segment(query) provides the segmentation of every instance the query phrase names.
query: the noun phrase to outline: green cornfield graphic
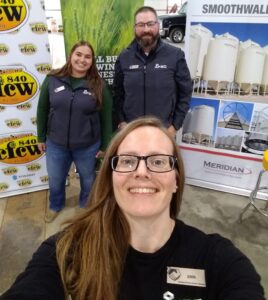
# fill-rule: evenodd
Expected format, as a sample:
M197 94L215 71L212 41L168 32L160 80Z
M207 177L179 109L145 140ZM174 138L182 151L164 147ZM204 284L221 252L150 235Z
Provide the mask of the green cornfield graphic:
M104 56L111 55L118 55L120 51L128 45L133 38L133 15L137 8L143 5L144 1L142 0L97 0L61 0L61 4L63 23L66 52L68 54L73 44L80 40L86 40L93 45L96 55Z

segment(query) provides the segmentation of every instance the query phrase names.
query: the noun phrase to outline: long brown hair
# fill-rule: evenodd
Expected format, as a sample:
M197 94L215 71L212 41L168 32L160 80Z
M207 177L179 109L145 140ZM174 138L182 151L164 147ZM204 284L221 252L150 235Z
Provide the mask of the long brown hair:
M95 53L93 47L89 42L81 40L72 46L70 53L66 62L61 68L53 70L48 74L60 77L71 76L72 74L72 70L71 59L72 55L77 48L81 46L86 46L91 49L92 55L92 65L89 69L86 74L86 78L88 82L90 88L96 96L97 104L98 107L100 107L102 102L102 91L103 83L97 69L96 62Z
M158 128L168 136L173 146L173 153L177 158L177 163L176 178L178 189L173 195L170 207L170 217L175 219L179 213L184 185L184 171L181 157L177 146L159 120L153 117L144 117L131 122L114 137L108 148L98 175L95 182L91 193L86 211L81 215L76 217L67 223L67 226L60 235L57 244L57 258L63 283L65 287L66 292L72 295L73 299L78 300L90 299L99 300L118 300L119 286L130 241L130 227L125 217L116 202L113 190L112 171L110 164L110 157L117 154L118 147L127 135L135 129L140 127L149 126Z

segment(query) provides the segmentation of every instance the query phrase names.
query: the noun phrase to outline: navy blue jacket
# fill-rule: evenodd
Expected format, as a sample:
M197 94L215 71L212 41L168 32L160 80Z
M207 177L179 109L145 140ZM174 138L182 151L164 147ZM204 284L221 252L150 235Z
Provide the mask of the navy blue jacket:
M186 114L189 108L189 103L192 92L192 82L183 51L180 49L163 42L160 39L156 48L147 57L139 47L135 39L119 56L115 65L114 92L114 100L118 123L124 122L129 122L141 116L148 115L153 115L161 119L168 128L172 124L177 130L181 127Z
M50 107L47 126L47 137L55 143L70 149L84 148L94 144L101 139L100 117L96 101L89 88L86 80L82 80L80 85L73 89L69 78L62 78L54 76L49 76L49 93Z

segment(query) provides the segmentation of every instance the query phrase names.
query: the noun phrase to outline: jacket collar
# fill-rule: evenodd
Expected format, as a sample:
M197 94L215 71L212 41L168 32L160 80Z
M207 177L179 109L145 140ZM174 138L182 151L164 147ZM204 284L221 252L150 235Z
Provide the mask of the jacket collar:
M139 52L144 54L144 52L142 48L140 46L135 38L134 38L127 48L131 48L132 49L136 52ZM149 55L153 55L151 54L156 53L163 47L164 42L159 38L155 47L156 48L154 48L150 51Z
M61 77L55 76L53 77L55 77L60 81L66 84L71 87L72 87L71 78L70 76ZM81 80L80 84L75 88L79 87L77 88L86 88L90 87L88 85L88 81L85 79L81 79Z

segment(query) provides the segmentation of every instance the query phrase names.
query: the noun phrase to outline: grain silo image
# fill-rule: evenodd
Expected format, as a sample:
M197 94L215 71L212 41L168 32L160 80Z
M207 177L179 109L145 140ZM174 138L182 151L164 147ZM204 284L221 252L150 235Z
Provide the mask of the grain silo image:
M265 57L265 52L263 48L256 42L248 40L240 44L237 65L236 73L235 77L235 81L238 85L238 94L253 94L251 93L259 94L260 84L261 86Z
M199 38L200 42L199 43L199 49L196 49L196 51L191 51L192 47L191 46L195 44L191 44L191 40L190 42L190 61L193 60L197 60L197 63L196 72L194 73L192 78L197 78L201 79L202 77L204 61L206 56L208 47L210 40L213 36L213 33L207 28L201 24L196 24L198 25L192 25L190 29L191 35L195 37L195 39Z
M200 144L206 146L213 146L214 142L213 138L214 134L214 128L215 108L211 106L207 105L199 105L191 108L186 117L183 127L182 141L186 143L196 144Z
M241 148L244 132L242 131L232 130L228 129L218 128L217 133L217 135L215 144L215 148L217 148L227 150L235 151L239 152Z
M194 82L194 93L210 96L218 95L224 98L232 96L232 98L243 98L248 95L261 98L268 95L268 24L238 23L211 23L207 22L199 23L192 22L190 30L190 40L189 45L190 55L190 66L191 76ZM200 47L196 47L197 39L195 33L201 38ZM195 61L198 55L198 62Z
M198 64L199 60L199 56L201 47L201 38L191 27L190 32L190 45L189 49L190 53L189 52L190 58L188 65L192 80L196 78Z
M261 85L260 90L262 95L268 95L268 45L266 45L263 49L265 53L265 58L263 71Z
M218 94L219 92L223 93L224 92L230 93L231 86L234 80L235 70L239 45L239 41L236 37L229 34L230 33L225 33L225 34L217 36L213 39L211 39L209 44L206 58L203 73L203 78L207 83L206 92L214 91Z

